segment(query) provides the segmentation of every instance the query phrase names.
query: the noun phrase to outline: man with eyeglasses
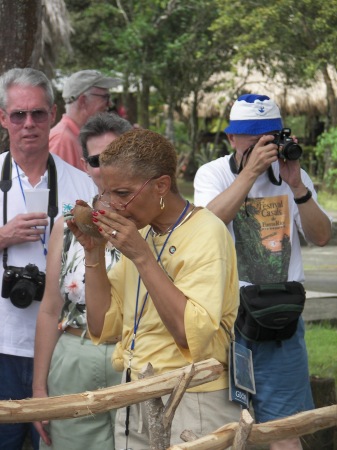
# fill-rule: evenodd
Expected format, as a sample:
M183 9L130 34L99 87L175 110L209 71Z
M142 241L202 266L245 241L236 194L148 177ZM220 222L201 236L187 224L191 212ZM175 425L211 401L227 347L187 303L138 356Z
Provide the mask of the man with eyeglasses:
M82 149L79 140L79 135L81 127L86 123L89 118L97 113L108 111L111 104L109 89L120 84L121 80L114 78L104 76L101 72L94 70L81 70L71 75L65 82L63 88L62 96L65 102L65 113L59 123L51 129L49 140L49 146L50 152L56 154L70 164L83 171L83 165L81 161L82 153Z
M53 224L62 213L63 204L73 204L79 197L89 201L97 192L95 185L87 175L68 164L56 155L49 155L49 131L55 119L56 107L51 83L42 72L29 68L14 68L0 76L0 123L9 133L10 151L0 154L0 316L1 320L0 333L0 400L21 399L32 396L32 387L34 344L36 320L44 289L46 265L50 232ZM21 449L27 435L31 435L34 450L39 449L39 436L32 424L26 423L0 424L0 450L16 450ZM48 214L40 211L27 213L25 190L37 190L50 188Z

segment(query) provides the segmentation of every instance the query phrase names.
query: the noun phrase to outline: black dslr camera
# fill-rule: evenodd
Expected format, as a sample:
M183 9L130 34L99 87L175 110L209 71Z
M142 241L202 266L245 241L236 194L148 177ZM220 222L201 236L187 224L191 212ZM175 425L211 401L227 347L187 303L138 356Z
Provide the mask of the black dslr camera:
M291 160L296 160L300 158L302 154L302 150L301 146L296 143L290 136L291 132L291 128L284 128L278 133L274 134L274 139L269 143L275 143L278 147L278 157L282 159Z
M39 270L37 266L33 264L29 264L23 268L12 266L8 266L4 271L2 285L2 298L10 298L13 305L19 308L26 308L31 304L33 300L41 301L43 296L45 285L45 274Z

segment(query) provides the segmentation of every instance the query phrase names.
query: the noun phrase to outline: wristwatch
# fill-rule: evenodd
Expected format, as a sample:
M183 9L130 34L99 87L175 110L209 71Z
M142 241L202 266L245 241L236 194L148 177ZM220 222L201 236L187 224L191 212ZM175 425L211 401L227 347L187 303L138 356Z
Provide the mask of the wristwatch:
M299 198L294 198L295 203L297 204L301 204L305 203L312 197L312 193L310 189L308 187L307 189L307 193L303 196Z

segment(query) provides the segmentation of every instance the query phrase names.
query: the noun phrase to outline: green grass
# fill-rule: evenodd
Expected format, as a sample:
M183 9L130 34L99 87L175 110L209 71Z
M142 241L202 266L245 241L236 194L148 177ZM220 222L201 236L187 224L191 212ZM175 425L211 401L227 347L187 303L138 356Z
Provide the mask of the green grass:
M332 326L329 322L324 322L320 324L307 324L305 338L308 352L309 364L309 369L310 375L317 376L324 378L334 378L337 388L337 359L336 355L337 341L337 328Z

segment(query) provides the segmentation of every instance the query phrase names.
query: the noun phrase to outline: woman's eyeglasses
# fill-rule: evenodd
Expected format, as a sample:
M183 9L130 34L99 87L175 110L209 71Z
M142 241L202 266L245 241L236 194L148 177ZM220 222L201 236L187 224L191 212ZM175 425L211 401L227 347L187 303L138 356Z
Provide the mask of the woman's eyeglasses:
M85 158L89 165L94 168L98 168L99 166L99 154L95 155L92 155Z
M124 203L118 202L119 203L112 202L110 201L111 195L110 193L106 193L104 192L100 195L98 199L104 207L109 207L117 211L125 211L127 207L140 193L143 189L150 181L154 179L155 178L151 178L146 181L143 184L136 192L131 198L128 202Z
M19 110L9 113L5 111L8 116L12 124L19 125L24 124L27 119L27 116L30 115L32 119L35 123L42 123L47 122L50 111L48 111L44 109L34 109L32 110Z

